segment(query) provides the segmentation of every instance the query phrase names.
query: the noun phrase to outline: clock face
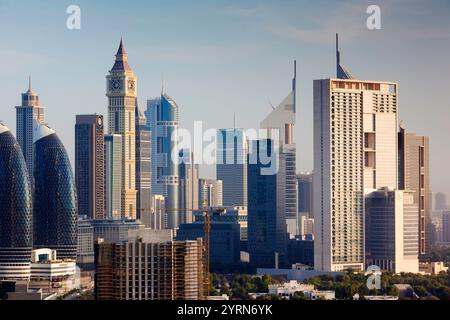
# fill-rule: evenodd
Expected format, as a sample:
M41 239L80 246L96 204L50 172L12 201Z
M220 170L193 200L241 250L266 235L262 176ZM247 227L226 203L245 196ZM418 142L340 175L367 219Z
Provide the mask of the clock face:
M122 84L121 80L116 79L112 79L114 80L111 80L109 86L110 86L110 90L115 91L120 90L122 86Z
M102 124L102 118L99 117L97 121L99 126L103 125Z
M136 90L135 89L135 81L133 80L128 80L128 89L132 91Z

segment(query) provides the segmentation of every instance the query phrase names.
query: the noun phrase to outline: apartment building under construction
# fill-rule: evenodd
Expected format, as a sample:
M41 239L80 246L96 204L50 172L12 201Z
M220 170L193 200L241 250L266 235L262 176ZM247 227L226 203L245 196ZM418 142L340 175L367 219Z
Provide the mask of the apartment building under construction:
M205 286L206 273L204 268L203 249L203 242L201 238L190 241L173 241L171 233L166 230L151 230L147 229L143 232L136 232L137 237L131 238L126 242L110 243L100 242L96 244L95 253L97 270L95 281L95 294L97 300L198 300L206 297Z

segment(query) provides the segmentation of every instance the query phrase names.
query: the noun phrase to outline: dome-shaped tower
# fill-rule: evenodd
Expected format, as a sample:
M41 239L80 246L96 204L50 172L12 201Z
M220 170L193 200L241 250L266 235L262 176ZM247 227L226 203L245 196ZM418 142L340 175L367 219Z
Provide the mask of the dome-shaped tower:
M49 248L57 251L57 257L64 259L76 259L77 249L77 203L76 190L71 165L65 149L62 143L54 131L46 125L40 125L35 122L34 135L34 183L33 213L34 231L34 246L37 248Z
M30 275L30 265L32 246L32 197L29 184L28 173L25 161L20 146L8 128L0 122L0 279L29 279Z

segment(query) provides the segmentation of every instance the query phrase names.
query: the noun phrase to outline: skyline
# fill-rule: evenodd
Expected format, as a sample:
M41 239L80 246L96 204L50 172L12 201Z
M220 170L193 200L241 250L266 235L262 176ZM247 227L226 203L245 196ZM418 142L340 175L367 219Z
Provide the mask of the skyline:
M158 95L164 77L165 89L180 105L180 127L191 129L195 120L203 120L205 128L225 128L233 126L233 113L237 112L238 127L257 128L259 123L271 109L269 101L275 105L281 100L290 85L292 60L296 59L298 66L297 103L298 109L297 124L294 130L298 151L297 170L312 171L312 84L314 79L334 77L334 32L340 32L341 61L357 79L396 81L399 85L400 105L399 120L405 120L407 130L418 134L430 136L431 180L431 191L450 193L450 170L445 170L450 151L443 148L450 134L447 120L450 116L450 97L444 77L450 70L450 64L444 64L445 59L450 53L449 22L441 18L450 12L450 4L440 0L426 5L418 1L381 2L382 30L369 31L365 26L367 2L348 1L344 4L326 3L308 5L308 11L286 9L291 6L303 10L302 2L286 1L288 5L276 7L269 3L261 4L251 1L243 7L230 2L179 4L173 13L178 19L166 20L168 5L159 2L126 8L121 3L111 9L105 1L90 3L82 0L78 3L82 11L82 29L70 32L65 26L67 2L55 5L49 1L39 5L0 0L0 17L3 24L13 31L2 35L0 58L10 62L5 67L5 76L0 79L5 99L1 119L15 133L15 106L20 104L20 94L26 91L29 73L33 79L33 88L39 94L41 103L46 109L46 121L57 131L68 151L73 167L75 114L107 113L107 102L104 77L110 69L119 40L123 36L130 64L138 79L138 94L140 106L144 106L147 99ZM132 18L125 18L125 28L115 27L115 18L127 12ZM201 177L214 177L209 168L201 166ZM191 15L198 15L193 26L187 25ZM39 25L30 22L35 15L41 17ZM428 105L430 98L422 92L433 92L432 105ZM270 52L273 47L283 47L283 52ZM341 23L346 15L352 17L347 24ZM320 23L320 13L330 18ZM104 32L105 36L93 41L96 35ZM145 9L162 13L149 15ZM33 39L33 47L23 39ZM216 24L209 28L208 19ZM218 76L210 80L211 72ZM417 72L411 74L412 64ZM214 115L206 113L213 108ZM373 67L366 61L374 61ZM97 44L94 51L91 43Z

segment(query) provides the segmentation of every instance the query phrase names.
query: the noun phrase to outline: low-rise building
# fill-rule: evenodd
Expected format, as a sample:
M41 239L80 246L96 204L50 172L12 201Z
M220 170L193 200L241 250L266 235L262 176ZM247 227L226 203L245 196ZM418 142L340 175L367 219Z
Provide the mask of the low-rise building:
M425 274L436 275L440 273L441 272L447 272L449 268L444 266L444 262L423 262L419 263L419 270L420 272Z
M29 281L23 281L5 280L0 282L0 300L43 300L43 296L42 289L29 288Z
M335 291L329 290L314 290L310 291L305 291L304 294L308 299L313 300L335 300Z
M46 248L32 250L31 265L30 287L37 288L41 288L43 293L57 292L58 294L62 294L71 290L79 287L79 276L77 273L76 261L71 259L58 259L56 251Z
M313 291L314 289L314 285L310 284L306 284L300 283L295 280L291 280L291 281L281 284L268 285L268 293L271 295L276 295L282 297L288 298L293 296L294 294L298 292Z

